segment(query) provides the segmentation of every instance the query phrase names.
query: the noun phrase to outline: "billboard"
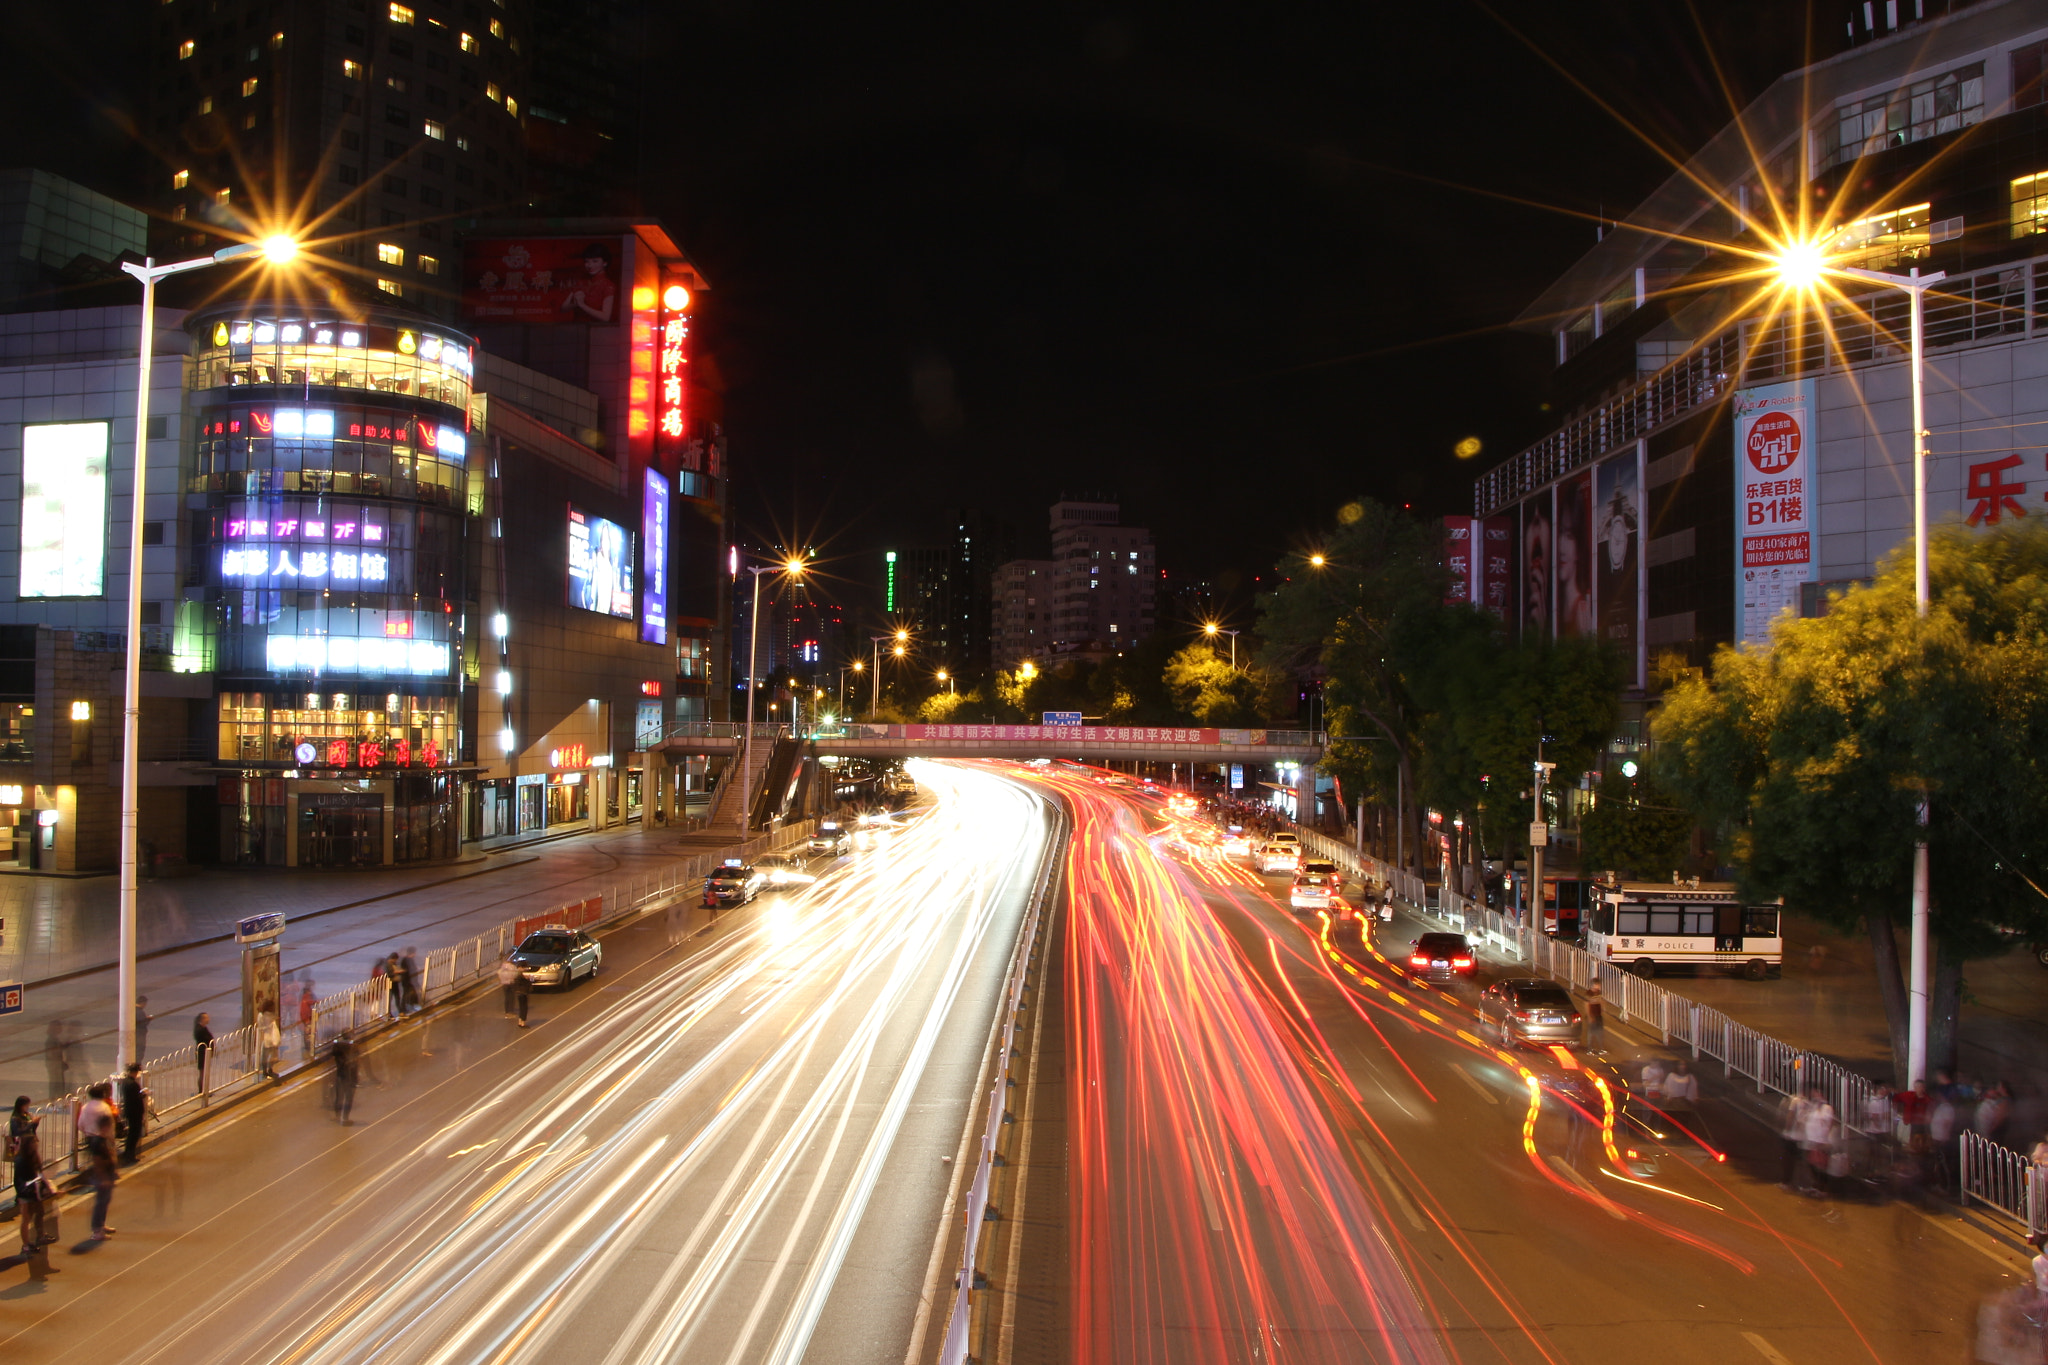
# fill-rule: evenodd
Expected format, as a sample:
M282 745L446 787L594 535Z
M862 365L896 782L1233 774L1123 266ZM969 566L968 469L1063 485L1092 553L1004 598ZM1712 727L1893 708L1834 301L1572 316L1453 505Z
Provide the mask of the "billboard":
M1644 605L1642 551L1641 446L1634 452L1602 463L1595 471L1593 526L1594 586L1600 638L1618 651L1627 662L1629 675L1637 687L1645 685L1641 644L1644 635L1639 618Z
M106 482L110 428L107 422L29 424L23 427L22 494L18 593L22 599L103 596L106 529Z
M1513 518L1502 516L1483 518L1452 516L1444 518L1443 556L1448 579L1447 602L1468 603L1491 611L1505 620L1512 620L1513 585L1511 581Z
M667 476L650 467L645 472L641 550L642 590L640 640L658 645L667 643L670 488Z
M464 243L462 301L464 318L476 323L617 325L628 310L620 281L625 252L620 237L519 238L471 238Z
M589 514L571 505L568 510L568 602L573 607L630 620L636 615L635 610L631 536L618 524Z
M1520 605L1523 639L1530 641L1548 638L1551 632L1552 548L1551 490L1545 490L1521 503L1520 546L1521 550Z
M1800 586L1814 577L1810 513L1814 434L1814 381L1807 379L1737 391L1733 426L1737 541L1737 644L1767 644L1770 624L1786 609L1798 611Z
M1557 486L1555 521L1552 540L1554 614L1555 632L1559 638L1590 636L1597 630L1593 593L1593 492L1591 472L1581 472Z

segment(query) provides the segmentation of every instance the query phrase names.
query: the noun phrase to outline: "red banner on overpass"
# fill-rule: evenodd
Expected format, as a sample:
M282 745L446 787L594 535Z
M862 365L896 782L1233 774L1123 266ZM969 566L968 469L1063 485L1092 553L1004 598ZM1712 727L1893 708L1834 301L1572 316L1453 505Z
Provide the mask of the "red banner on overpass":
M1184 744L1210 746L1225 744L1261 745L1267 743L1267 730L1122 726L1057 726L962 724L913 724L889 728L907 739L1041 743L1049 745L1107 743Z

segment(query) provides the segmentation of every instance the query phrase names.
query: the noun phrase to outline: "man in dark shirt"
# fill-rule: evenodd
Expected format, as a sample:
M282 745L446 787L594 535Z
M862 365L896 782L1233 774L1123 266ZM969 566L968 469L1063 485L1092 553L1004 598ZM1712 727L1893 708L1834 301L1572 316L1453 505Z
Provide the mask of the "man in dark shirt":
M141 1065L130 1063L117 1082L117 1094L122 1126L121 1162L130 1165L136 1162L146 1116L149 1093L143 1083Z
M196 1016L193 1028L195 1056L200 1082L199 1088L202 1096L208 1091L210 1079L208 1073L214 1036L210 1028L210 1013L202 1012Z

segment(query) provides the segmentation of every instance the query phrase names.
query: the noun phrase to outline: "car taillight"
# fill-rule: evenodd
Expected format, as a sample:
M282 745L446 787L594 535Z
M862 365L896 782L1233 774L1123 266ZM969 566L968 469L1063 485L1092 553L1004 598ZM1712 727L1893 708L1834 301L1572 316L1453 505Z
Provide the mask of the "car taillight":
M1460 968L1471 968L1474 964L1474 960L1470 955L1453 959L1453 966Z
M1581 1023L1581 1015L1574 1013L1567 1017L1567 1023L1575 1025Z
M1411 965L1420 966L1428 966L1431 960L1427 955L1421 954L1416 954L1411 956Z
M1515 1018L1523 1022L1531 1022L1535 1017L1535 1012L1527 1009L1519 1009L1513 1012Z

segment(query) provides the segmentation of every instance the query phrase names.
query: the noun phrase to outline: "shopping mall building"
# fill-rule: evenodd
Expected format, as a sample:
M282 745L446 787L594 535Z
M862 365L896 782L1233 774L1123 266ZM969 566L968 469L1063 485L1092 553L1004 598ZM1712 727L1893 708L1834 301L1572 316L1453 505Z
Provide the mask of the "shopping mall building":
M467 242L460 326L351 292L296 289L157 310L144 507L131 512L139 311L135 303L0 315L0 821L13 825L16 862L50 872L110 869L116 861L130 527L143 536L141 838L154 862L357 868L445 860L471 846L618 823L674 799L702 773L645 768L642 742L677 720L707 719L726 552L724 437L688 379L690 318L705 284L658 224L625 220L482 224Z
M1985 0L1924 21L1909 3L1856 7L1845 50L1782 78L1543 293L1519 320L1555 346L1554 403L1567 417L1555 431L1476 480L1474 513L1448 528L1467 597L1493 603L1531 636L1599 634L1631 658L1639 688L1668 651L1699 667L1724 643L1763 641L1780 613L1824 611L1829 588L1870 578L1879 561L1911 536L1913 484L1907 294L1898 288L1838 278L1835 292L1789 299L1770 292L1757 270L1783 220L1821 224L1833 265L1947 276L1927 297L1925 370L1930 518L1981 526L2048 512L2048 13L2024 0Z

